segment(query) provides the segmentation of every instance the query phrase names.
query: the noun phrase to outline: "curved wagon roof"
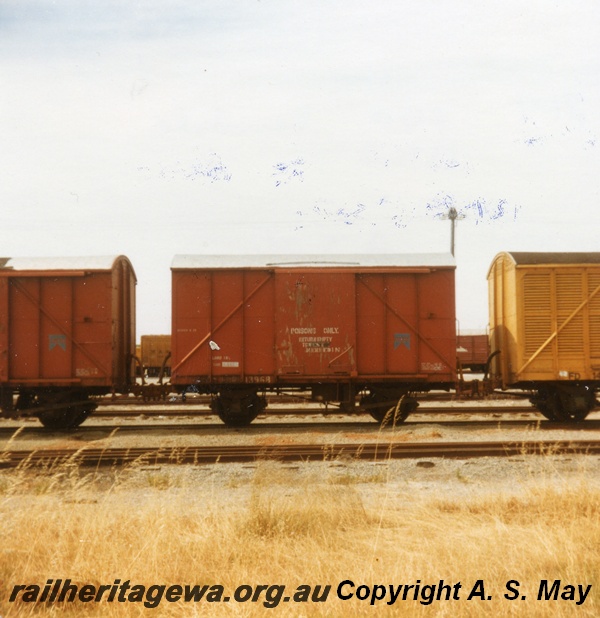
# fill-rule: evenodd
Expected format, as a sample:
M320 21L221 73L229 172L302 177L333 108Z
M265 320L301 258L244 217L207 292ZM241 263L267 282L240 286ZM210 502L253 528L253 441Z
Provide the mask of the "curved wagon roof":
M123 255L113 255L111 256L91 256L69 257L6 257L0 258L0 275L9 275L16 272L22 273L27 272L60 272L64 274L71 272L104 272L113 270L119 262L126 262L135 276L135 272L128 258Z
M600 263L600 252L501 252L493 259L495 260L504 255L509 256L516 265L541 265L558 264L562 265L567 264L595 264Z

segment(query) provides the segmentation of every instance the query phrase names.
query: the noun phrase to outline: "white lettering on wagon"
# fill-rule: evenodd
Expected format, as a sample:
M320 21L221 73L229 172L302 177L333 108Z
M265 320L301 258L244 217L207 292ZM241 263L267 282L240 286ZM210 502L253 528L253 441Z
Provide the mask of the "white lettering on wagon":
M422 362L421 365L421 371L429 371L438 372L443 371L445 367L443 363Z
M339 347L312 347L308 348L305 348L304 351L306 353L322 353L326 352L331 353L341 353L341 348Z
M306 336L304 337L299 337L298 341L304 349L304 353L320 353L324 352L337 353L341 352L341 348L332 346L333 337L324 337L316 336L312 337Z
M99 370L95 367L90 367L92 368L76 368L75 373L76 377L88 377L95 376L99 374Z
M271 383L271 376L267 375L256 375L252 376L246 376L245 380L247 384L248 383L254 383L258 384Z
M305 347L315 347L309 344L317 344L320 346L330 346L332 339L332 337L300 337L299 342L306 344Z
M300 345L303 349L305 353L331 353L336 354L341 352L341 347L333 345L333 337L328 335L339 335L339 327L322 327L322 331L326 336L317 335L318 330L317 327L293 327L289 329L291 334L300 335L297 340Z

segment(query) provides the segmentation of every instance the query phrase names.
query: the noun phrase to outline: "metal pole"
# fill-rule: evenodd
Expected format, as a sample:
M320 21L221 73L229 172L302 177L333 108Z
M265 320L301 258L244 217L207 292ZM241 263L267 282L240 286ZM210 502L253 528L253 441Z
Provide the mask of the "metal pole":
M455 250L455 222L458 217L457 210L453 207L451 207L448 212L448 217L451 222L451 247L450 245L451 254L454 258Z

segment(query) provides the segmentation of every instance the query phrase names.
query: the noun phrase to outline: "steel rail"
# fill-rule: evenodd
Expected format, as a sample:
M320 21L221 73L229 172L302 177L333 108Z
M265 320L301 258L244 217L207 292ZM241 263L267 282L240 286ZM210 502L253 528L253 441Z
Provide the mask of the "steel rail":
M374 420L330 420L269 422L266 418L243 429L244 433L251 436L278 433L308 433L327 430L337 433L341 431L363 431L366 436L374 436L381 431L383 436L413 429L417 427L435 424L442 427L488 427L492 423L510 431L514 429L533 428L550 432L561 431L586 432L600 430L600 419L590 419L580 423L558 423L541 418L519 419L500 419L496 418L474 419L415 419L411 417L406 421L394 427L387 426L380 429ZM216 432L220 435L239 434L240 428L229 428L219 421L201 423L188 421L179 423L164 422L160 419L144 419L144 423L138 422L125 424L119 423L94 423L90 422L67 432L58 432L62 437L83 436L100 432L107 435L115 432L122 433L162 433L171 432L175 434L192 432L199 435L208 432ZM20 424L16 420L14 424L0 426L0 437L9 437L18 431L20 435L37 435L55 439L57 434L37 424Z
M600 454L600 440L551 441L450 442L416 443L412 444L383 442L323 444L294 444L263 446L256 445L175 447L167 448L140 447L134 448L83 448L76 450L48 449L40 450L7 450L0 452L0 468L44 466L51 467L67 464L74 464L82 466L120 466L130 464L161 465L172 464L204 464L254 462L262 460L295 461L371 460L380 461L396 459L497 457L535 455Z

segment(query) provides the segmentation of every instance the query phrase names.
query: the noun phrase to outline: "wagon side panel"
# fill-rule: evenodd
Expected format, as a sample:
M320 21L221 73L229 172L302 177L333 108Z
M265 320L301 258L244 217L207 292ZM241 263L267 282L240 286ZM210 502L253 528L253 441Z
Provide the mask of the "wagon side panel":
M519 285L520 301L523 318L520 328L521 344L519 350L518 368L514 377L515 382L566 380L590 380L599 378L600 362L598 345L600 339L600 270L596 267L580 265L557 265L549 268L523 267L519 269Z
M215 269L205 270L173 271L172 382L178 384L187 384L191 382L252 382L271 381L274 371L274 286L272 273L264 270Z
M543 269L519 268L517 276L517 287L516 292L518 300L520 319L516 329L515 338L517 345L517 355L516 364L513 369L513 381L518 382L534 375L539 378L544 379L552 378L555 370L557 348L552 336L556 319L554 296L557 292L551 271L547 268Z
M111 363L112 357L110 280L100 285L102 292L98 295L98 277L40 276L7 278L8 296L8 354L10 359L8 377L12 382L33 386L102 385L111 384Z
M214 378L219 379L226 377L241 379L244 338L243 334L244 330L243 299L244 288L243 283L243 271L216 271L212 273L211 294L212 301L211 311L210 339L206 344L212 352L211 357L211 370Z
M9 380L13 382L24 382L43 379L40 354L42 350L51 343L41 340L42 295L41 288L41 279L37 277L26 278L14 277L9 279L9 349L10 367ZM68 354L66 338L63 333L64 352ZM56 344L61 343L55 339Z
M385 301L386 287L386 276L382 274L361 274L357 275L356 294L357 332L357 369L360 376L384 376L388 371L388 358L389 332L391 327L386 319L388 312ZM403 344L402 340L398 341L398 345Z
M273 357L274 349L274 334L273 318L274 314L273 275L267 270L215 270L212 275L212 294L210 335L209 346L212 364L211 368L213 379L224 382L247 382L252 375L252 382L260 376L272 376L274 369Z
M356 336L355 293L355 273L347 270L278 270L276 281L277 363L278 376L307 376L328 378L355 374L357 346Z
M362 273L357 276L358 375L373 378L427 381L451 381L455 375L456 353L456 344L454 298L454 270L423 270L415 272Z
M109 274L95 274L73 280L74 297L73 302L73 321L72 336L68 337L69 343L73 353L72 375L83 385L107 386L112 384L112 352L113 341L112 330L112 301L111 278Z
M72 372L74 348L73 344L74 330L74 282L72 278L39 278L39 334L40 338L38 346L39 358L39 377L43 380L70 379L74 376Z
M417 276L418 320L418 329L415 335L419 348L419 373L425 375L428 382L447 381L454 381L456 374L456 330L455 307L455 279L454 270L439 270Z
M390 375L414 375L418 374L419 350L417 339L419 325L416 275L405 275L394 273L378 274L358 274L357 290L359 357L359 375L386 377Z
M273 272L264 270L248 270L243 276L242 305L241 309L244 327L241 358L245 382L258 384L274 382L276 374L276 322L275 277Z
M72 368L73 358L73 290L71 280L63 277L11 277L7 283L8 288L9 340L8 351L10 372L7 378L13 382L37 385L52 384L56 382L73 382Z
M201 376L208 377L211 373L211 360L209 340L203 341L210 334L211 324L211 277L209 272L203 271L176 271L172 275L172 383L186 384Z

